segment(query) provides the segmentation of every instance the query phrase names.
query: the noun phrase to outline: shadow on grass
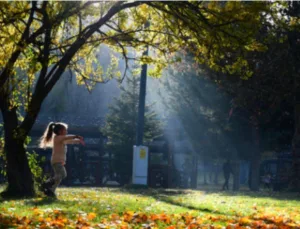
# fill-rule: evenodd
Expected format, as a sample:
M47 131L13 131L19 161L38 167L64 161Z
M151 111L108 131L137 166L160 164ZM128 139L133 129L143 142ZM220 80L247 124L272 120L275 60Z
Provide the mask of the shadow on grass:
M158 196L160 197L156 199L165 203L180 207L186 208L186 209L199 211L207 213L215 214L219 215L223 215L227 214L228 215L230 213L223 212L218 210L212 209L206 207L200 206L196 206L198 207L185 203L176 201L176 200L168 198L169 197Z
M30 197L22 196L16 196L12 197L8 196L9 197L3 196L2 197L0 193L0 203L2 203L6 201L10 201L21 200L30 200L35 198L37 197L29 196Z
M175 189L157 189L145 188L141 189L141 188L136 189L132 188L123 188L119 189L114 189L110 190L113 192L117 192L128 193L134 195L140 195L148 197L152 197L158 201L162 202L179 207L185 208L189 210L193 210L220 215L228 214L228 213L209 208L202 206L194 206L190 204L182 202L177 201L173 198L177 196L179 197L183 195L188 195L192 193L192 191L191 190Z
M28 200L25 202L27 205L38 206L49 205L54 203L58 203L63 202L55 198L51 198L45 197L46 198L34 199Z
M181 195L188 194L194 191L197 191L202 192L205 194L217 194L221 196L232 197L237 196L241 196L257 198L270 198L276 200L291 200L300 201L300 192L292 192L282 191L278 192L278 191L265 190L261 189L260 191L250 191L247 186L242 186L240 190L238 191L221 191L219 185L203 185L195 189L153 189L149 188L147 189L151 191L146 191L142 189L128 188L123 188L121 189L125 191L129 189L132 194L136 193L139 194L139 190L141 190L140 194L141 193L144 195L148 193L152 197L152 193L159 192L162 194L171 195Z
M112 189L111 192L120 192L127 193L135 195L140 195L144 196L151 197L159 201L176 206L185 208L191 210L195 210L207 213L211 213L219 215L234 215L234 212L229 212L224 209L224 211L220 210L212 209L206 206L196 206L191 203L179 201L178 202L176 197L178 196L178 198L197 192L205 197L206 195L213 194L218 194L219 196L230 197L241 197L246 196L244 197L263 198L270 198L275 200L290 201L300 201L299 194L295 193L282 193L266 191L255 192L251 191L234 192L232 191L219 191L208 189L195 190L173 189L162 189L140 188L121 188L119 189Z

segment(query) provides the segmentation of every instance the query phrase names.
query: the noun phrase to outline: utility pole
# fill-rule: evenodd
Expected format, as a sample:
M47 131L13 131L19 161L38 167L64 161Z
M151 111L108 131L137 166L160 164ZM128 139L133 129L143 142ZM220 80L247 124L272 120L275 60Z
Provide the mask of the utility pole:
M142 67L140 81L140 89L139 98L138 117L136 135L136 146L140 146L143 145L144 125L145 104L146 93L147 73L147 64L143 64ZM143 56L148 56L149 52L149 47L147 44L146 49L143 53ZM145 24L145 29L149 27L149 23L148 20Z
M144 146L143 145L144 125L145 103L146 93L147 71L147 64L143 64L142 66L140 82L140 90L139 99L138 116L136 134L136 144L133 148L133 161L132 184L148 185L148 162L149 158L148 147ZM143 56L148 56L149 48L147 44L143 53ZM144 27L145 29L149 27L149 23L147 20Z

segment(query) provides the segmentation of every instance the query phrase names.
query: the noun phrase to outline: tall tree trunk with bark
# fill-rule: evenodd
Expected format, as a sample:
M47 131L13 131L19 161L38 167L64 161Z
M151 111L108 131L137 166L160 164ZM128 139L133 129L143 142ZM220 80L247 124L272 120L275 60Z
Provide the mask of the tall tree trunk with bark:
M196 154L193 155L192 167L191 182L191 188L195 189L197 188L198 172L198 158Z
M4 86L0 94L0 107L2 114L4 126L4 137L5 143L4 148L6 159L6 170L8 185L5 191L0 194L4 197L27 197L35 195L34 182L32 173L30 169L26 153L25 144L26 139L39 113L42 102L46 95L43 93L36 92L36 96L32 98L28 111L22 123L18 121L17 107L12 107L7 91L7 86Z
M24 145L25 141L25 135L21 133L19 127L17 114L15 109L10 110L8 109L2 109L2 114L4 122L5 144L4 148L7 161L7 175L8 185L6 190L2 194L2 196L7 197L15 197L32 196L35 194L34 187L33 177L29 166Z
M214 165L214 184L217 185L219 184L219 170L218 165Z
M250 162L250 178L249 176L250 182L250 189L253 191L259 191L260 178L259 171L261 155L260 152L260 139L258 122L257 118L253 116L252 119L252 131L253 151L253 155Z
M238 160L234 160L233 165L232 163L233 175L233 191L238 191L240 187L240 161Z
M203 161L203 184L206 185L208 184L207 179L207 170L206 161Z

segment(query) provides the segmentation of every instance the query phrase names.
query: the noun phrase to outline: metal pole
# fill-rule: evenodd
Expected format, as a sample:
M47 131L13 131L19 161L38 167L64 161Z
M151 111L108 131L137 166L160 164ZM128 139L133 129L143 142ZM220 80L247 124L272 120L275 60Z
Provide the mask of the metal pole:
M143 145L144 126L144 122L145 104L146 93L147 73L147 64L143 64L142 66L140 82L139 104L138 111L137 131L136 132L136 145L138 146ZM143 56L148 56L149 48L147 44L146 48L145 52L144 50ZM149 22L146 22L145 24L145 28L148 28L149 26Z

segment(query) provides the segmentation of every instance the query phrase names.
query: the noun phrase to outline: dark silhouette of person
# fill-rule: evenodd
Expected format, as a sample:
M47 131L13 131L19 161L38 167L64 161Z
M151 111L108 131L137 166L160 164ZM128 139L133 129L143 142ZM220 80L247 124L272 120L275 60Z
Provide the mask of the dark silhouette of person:
M222 188L222 190L229 190L229 185L230 173L232 173L232 170L229 158L223 165L223 171L225 180L224 184Z
M272 177L270 173L269 172L267 173L266 174L263 178L263 181L265 188L270 189L271 187L271 179Z

